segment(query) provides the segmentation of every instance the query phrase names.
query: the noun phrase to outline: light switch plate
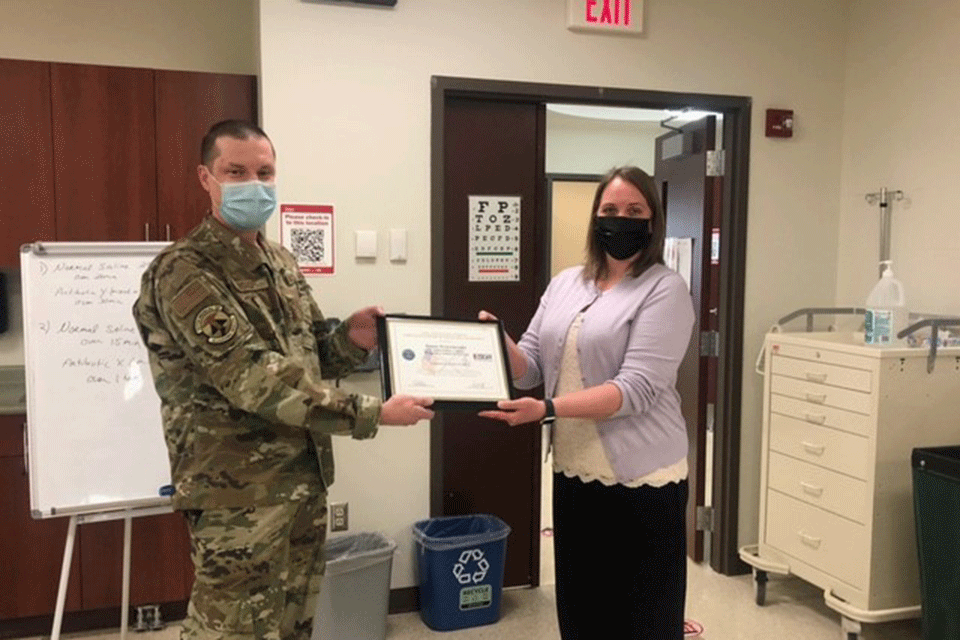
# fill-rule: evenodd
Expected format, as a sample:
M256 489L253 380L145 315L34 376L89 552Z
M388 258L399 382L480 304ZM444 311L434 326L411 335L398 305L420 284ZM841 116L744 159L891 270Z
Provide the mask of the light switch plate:
M377 256L377 232L372 230L357 230L355 233L355 250L357 258L375 259Z
M395 229L390 229L390 260L394 262L404 262L407 258L407 234L406 229Z

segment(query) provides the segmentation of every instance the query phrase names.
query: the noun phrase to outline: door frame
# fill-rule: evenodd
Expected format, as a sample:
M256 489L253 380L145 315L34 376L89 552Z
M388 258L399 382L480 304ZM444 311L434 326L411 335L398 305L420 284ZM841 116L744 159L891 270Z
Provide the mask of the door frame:
M444 219L444 127L446 102L448 98L461 97L506 101L579 104L657 109L689 107L723 114L724 181L720 252L719 356L714 437L712 501L714 512L710 564L719 573L730 575L746 573L749 567L738 557L738 532L740 436L743 360L743 309L744 303L750 134L752 98L742 96L508 81L433 75L431 79L431 312L435 314L443 310L445 277L442 240ZM441 515L443 488L442 428L435 420L431 425L430 464L430 516ZM544 289L549 279L549 271L540 275L540 290Z

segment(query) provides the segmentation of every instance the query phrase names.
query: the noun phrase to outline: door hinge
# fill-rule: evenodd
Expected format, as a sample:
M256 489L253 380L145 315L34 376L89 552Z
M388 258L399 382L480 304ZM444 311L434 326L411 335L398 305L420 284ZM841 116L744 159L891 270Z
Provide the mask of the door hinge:
M719 177L724 176L725 156L724 150L711 150L706 152L706 177Z
M696 530L700 531L711 532L713 531L713 525L714 511L712 507L706 506L696 506Z
M710 357L719 357L719 332L714 330L712 331L702 331L700 335L700 355Z

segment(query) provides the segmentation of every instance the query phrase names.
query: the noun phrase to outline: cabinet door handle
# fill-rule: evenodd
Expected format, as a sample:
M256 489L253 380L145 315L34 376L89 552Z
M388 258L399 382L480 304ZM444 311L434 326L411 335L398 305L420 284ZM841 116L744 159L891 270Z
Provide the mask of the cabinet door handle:
M818 537L812 536L803 532L804 531L797 531L802 543L814 549L818 549L822 541L822 539Z
M807 401L818 404L824 404L826 399L826 394L817 394L806 392L805 395Z
M805 418L808 422L819 425L824 425L826 417L824 414L817 414L805 413Z
M170 242L171 238L171 229L170 224L166 224L166 241Z
M805 494L806 493L815 497L821 497L823 492L823 488L803 481L799 482Z
M150 238L150 227L149 223L145 223L144 226L144 240L149 242Z
M827 377L827 373L821 373L811 372L807 371L809 372L805 372L805 376L808 381L814 381L812 382L822 383L826 381Z
M816 455L822 455L825 450L825 445L820 444L820 445L804 441L801 441L801 444L804 450L811 454Z

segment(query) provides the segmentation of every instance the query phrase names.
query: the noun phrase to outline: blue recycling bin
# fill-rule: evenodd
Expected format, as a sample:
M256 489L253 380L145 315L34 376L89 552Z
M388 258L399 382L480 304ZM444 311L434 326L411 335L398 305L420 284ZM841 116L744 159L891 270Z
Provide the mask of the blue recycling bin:
M506 551L506 540L511 528L496 516L482 514L476 515L433 518L415 523L413 530L417 548L420 594L420 617L428 627L438 631L447 631L495 623L499 621Z

